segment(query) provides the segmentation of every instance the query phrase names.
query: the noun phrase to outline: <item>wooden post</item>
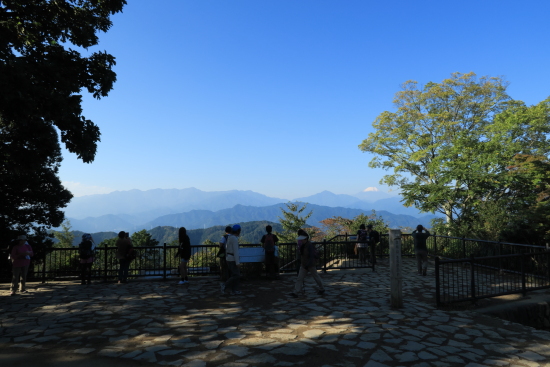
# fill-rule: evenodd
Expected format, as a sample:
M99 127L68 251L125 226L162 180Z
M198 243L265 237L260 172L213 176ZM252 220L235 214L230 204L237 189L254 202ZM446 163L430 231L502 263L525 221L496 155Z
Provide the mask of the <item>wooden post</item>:
M401 230L397 229L389 229L389 246L390 268L390 278L391 282L390 295L391 308L403 308L402 285L402 269L401 246Z

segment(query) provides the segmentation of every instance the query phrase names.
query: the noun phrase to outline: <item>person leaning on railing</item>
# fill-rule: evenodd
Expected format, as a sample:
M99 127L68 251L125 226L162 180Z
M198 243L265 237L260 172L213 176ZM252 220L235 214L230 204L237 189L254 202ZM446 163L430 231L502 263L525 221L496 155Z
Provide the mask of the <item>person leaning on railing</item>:
M428 256L427 243L427 239L430 235L430 232L423 227L422 225L418 225L416 229L412 233L413 238L417 262L417 270L419 275L427 276Z
M116 243L117 249L117 259L119 259L119 266L118 283L127 283L127 279L131 260L128 255L133 248L131 241L129 237L124 231L118 232L118 239Z

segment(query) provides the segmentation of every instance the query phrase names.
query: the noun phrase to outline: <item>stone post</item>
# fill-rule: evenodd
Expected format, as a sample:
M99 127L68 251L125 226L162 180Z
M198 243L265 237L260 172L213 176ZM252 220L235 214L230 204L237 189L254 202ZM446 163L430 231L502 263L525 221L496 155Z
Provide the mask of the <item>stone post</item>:
M390 293L390 302L392 308L403 308L402 285L402 269L401 246L401 230L397 229L389 229L389 248L390 270L390 278L391 282Z

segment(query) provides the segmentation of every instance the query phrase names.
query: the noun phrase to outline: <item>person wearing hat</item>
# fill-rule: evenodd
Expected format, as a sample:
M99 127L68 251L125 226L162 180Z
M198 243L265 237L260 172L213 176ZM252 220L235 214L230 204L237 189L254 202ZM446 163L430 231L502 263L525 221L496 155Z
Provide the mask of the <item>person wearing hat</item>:
M28 270L30 264L30 260L33 255L32 247L28 244L26 235L21 235L17 237L17 244L13 248L10 254L10 258L12 261L12 271L13 275L11 289L11 296L15 295L20 283L19 289L20 293L26 293L26 278Z
M92 267L94 260L94 253L95 245L93 239L91 235L87 233L82 235L82 240L79 246L79 254L81 270L81 285L91 284L91 279Z
M312 275L319 288L317 294L322 295L325 291L323 283L316 270L317 259L315 255L316 254L315 245L309 241L309 235L304 230L300 229L298 233L297 241L301 259L301 263L298 276L295 283L294 292L289 294L296 299L302 290L304 279L308 272Z
M240 266L239 247L238 238L241 232L241 226L237 224L232 227L231 234L228 236L226 246L226 259L229 275L229 279L225 283L221 283L221 293L224 294L226 289L230 289L232 294L238 295L242 293L239 289L240 273Z
M428 237L430 236L430 232L423 227L422 225L418 225L416 229L412 233L413 238L417 262L417 270L419 275L427 276L428 257L428 253L427 246L426 242Z

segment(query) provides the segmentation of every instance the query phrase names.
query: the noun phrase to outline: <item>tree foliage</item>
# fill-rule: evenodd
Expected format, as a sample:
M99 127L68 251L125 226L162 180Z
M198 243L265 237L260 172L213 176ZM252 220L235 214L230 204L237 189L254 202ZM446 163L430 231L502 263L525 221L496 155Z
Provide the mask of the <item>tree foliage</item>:
M75 236L71 229L71 225L69 220L65 220L61 225L62 231L54 231L53 234L55 238L58 242L54 244L54 247L59 248L72 248Z
M34 0L1 0L0 5L0 86L3 92L0 96L0 159L2 163L0 178L3 202L0 218L0 236L13 236L14 232L26 232L33 230L37 233L43 233L46 228L59 226L63 220L63 214L59 209L67 205L72 196L62 185L57 175L61 160L60 139L68 150L87 163L93 161L100 138L99 127L83 116L81 107L82 97L80 93L83 88L97 98L106 97L116 79L116 75L111 68L116 64L114 57L103 51L88 53L87 49L98 44L98 33L108 31L112 24L110 16L122 10L126 0ZM80 48L89 54L84 56L70 46Z
M361 224L367 225L372 224L374 229L381 233L384 233L388 231L388 225L381 216L377 216L375 210L372 210L372 214L369 215L361 214L352 219L340 217L332 217L321 221L322 226L321 228L325 238L330 239L338 235L342 235L346 234L351 235L355 235L359 229Z
M429 83L420 89L415 81L406 82L395 98L396 112L384 112L378 116L373 124L376 131L370 134L359 147L363 151L375 154L369 166L375 168L393 169L392 173L383 177L382 182L391 186L399 186L407 206L413 205L426 212L439 212L447 216L445 226L453 232L471 233L482 222L486 222L488 232L495 232L490 236L500 236L504 224L508 224L521 208L532 206L534 195L524 195L535 187L536 181L527 177L525 171L511 169L521 156L541 157L539 163L547 159L550 148L548 137L550 126L550 99L533 106L526 106L523 102L512 100L506 93L507 83L500 77L476 77L475 73L464 74L456 73L441 83ZM501 222L499 226L496 220L497 216Z
M282 232L275 232L281 243L288 243L295 242L297 235L297 231L300 229L305 229L307 219L312 215L313 211L311 211L307 214L301 214L307 209L307 204L287 202L286 204L287 210L280 208L282 213L282 217L279 217L279 221L282 226Z

